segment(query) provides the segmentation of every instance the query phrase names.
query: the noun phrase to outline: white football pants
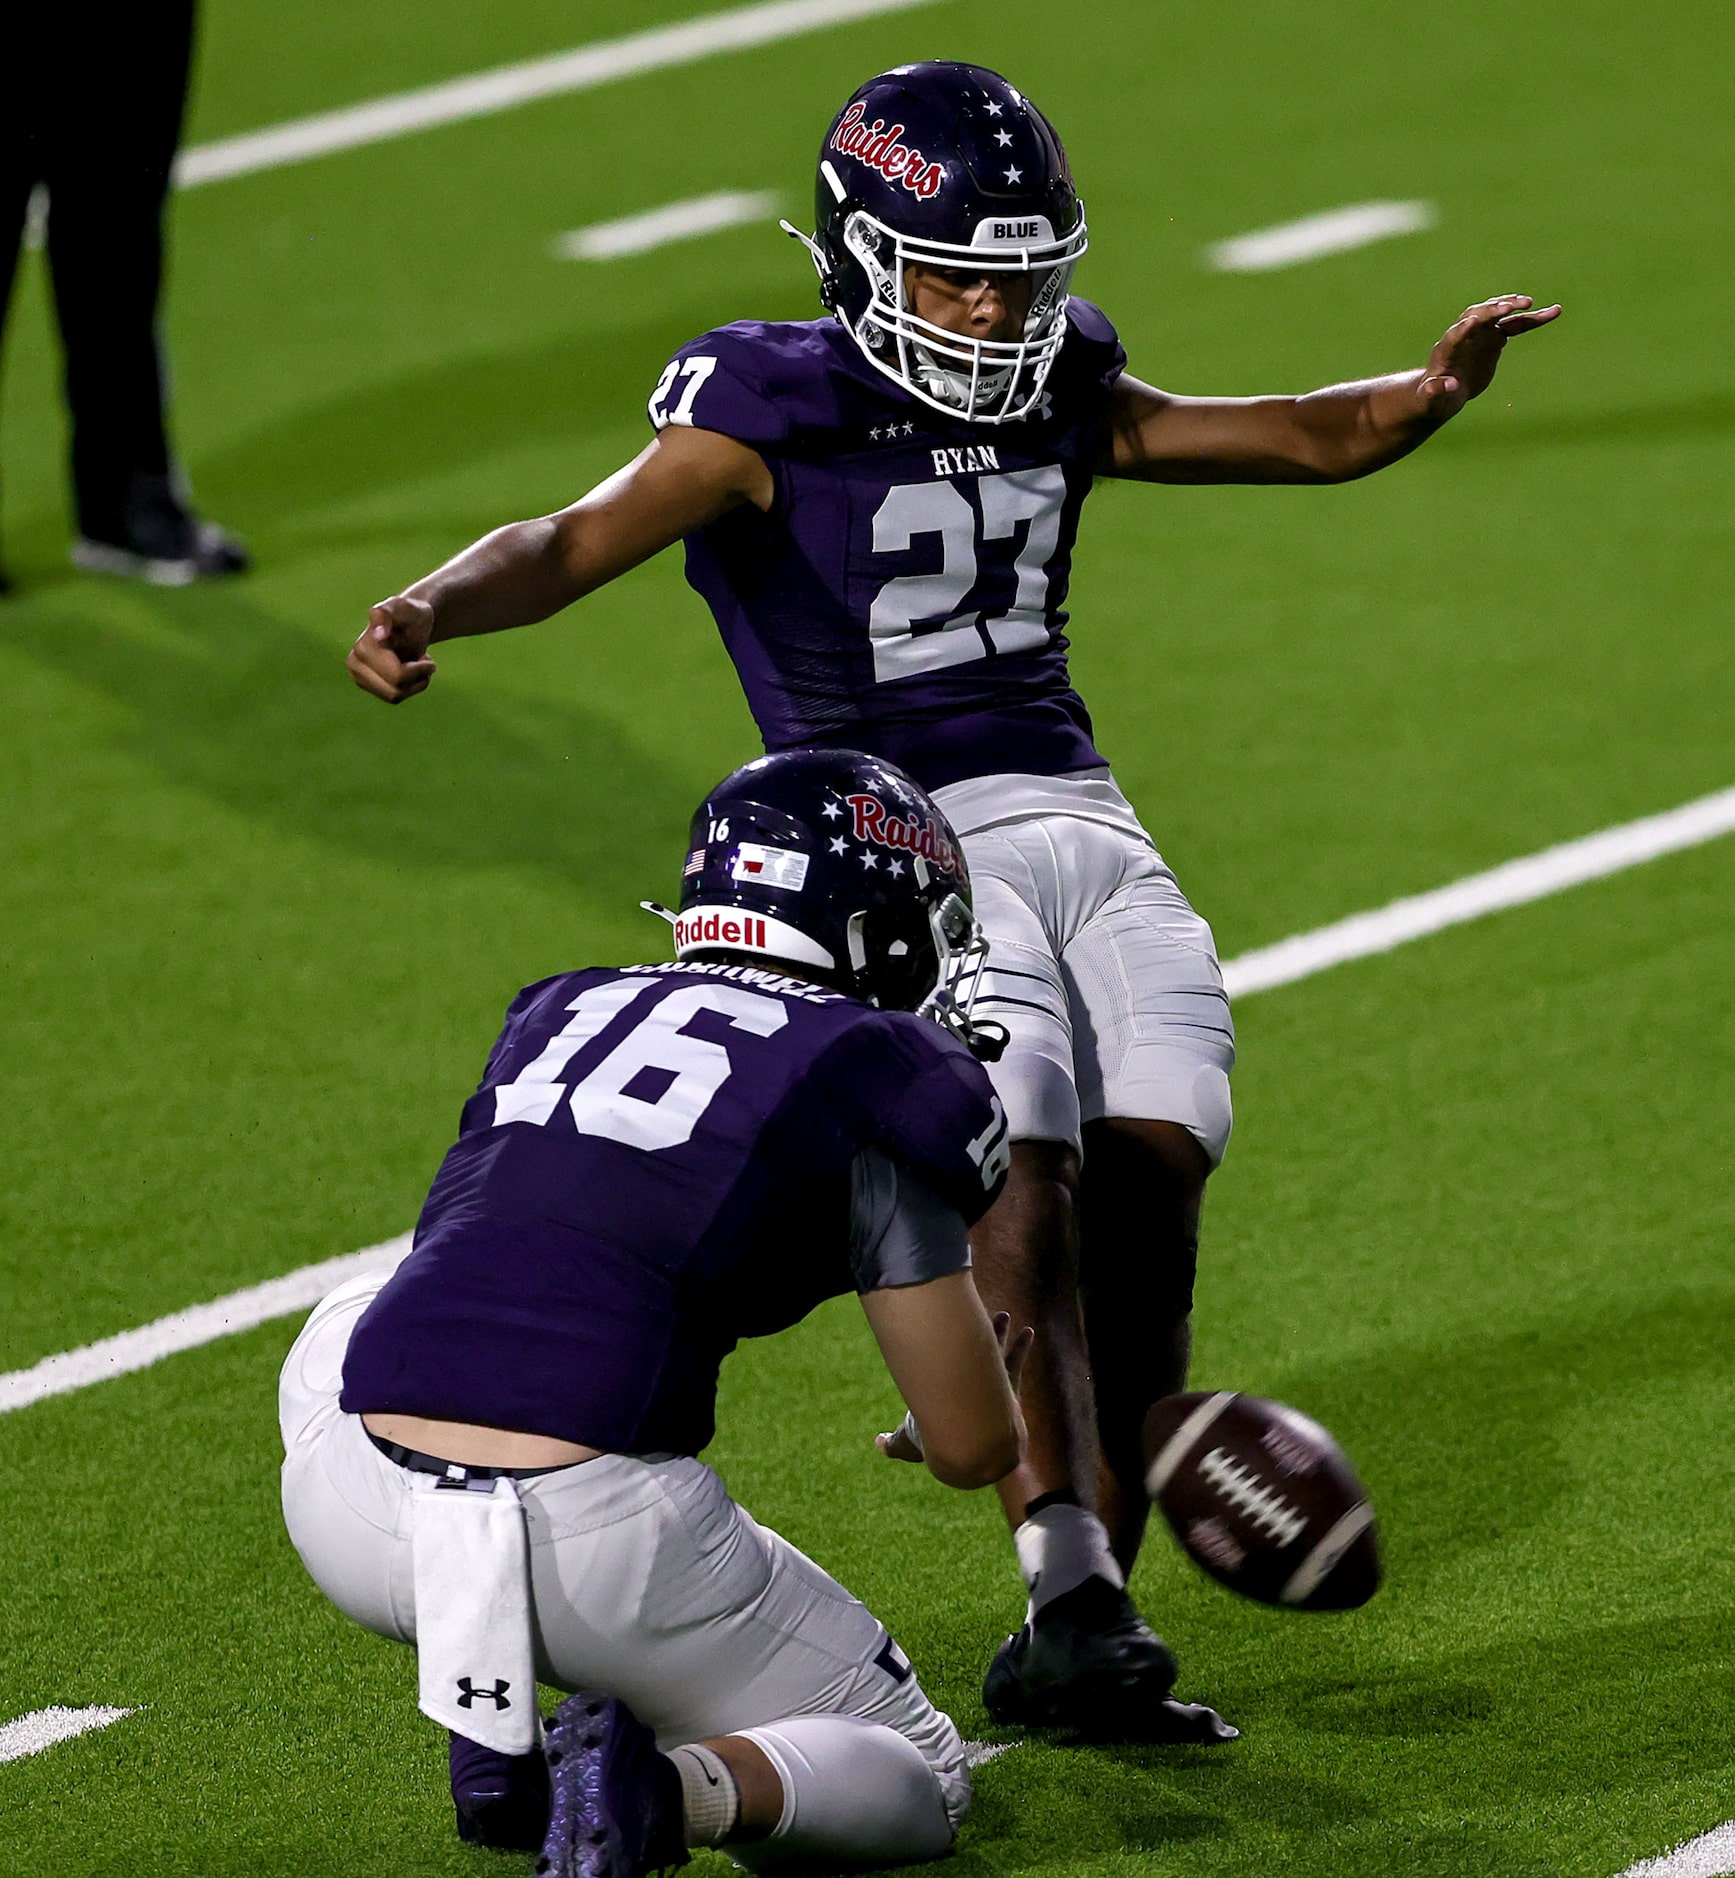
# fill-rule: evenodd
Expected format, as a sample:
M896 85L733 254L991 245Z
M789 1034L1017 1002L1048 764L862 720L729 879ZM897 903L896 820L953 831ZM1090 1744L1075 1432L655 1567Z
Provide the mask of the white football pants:
M971 875L974 905L990 945L977 1011L1007 1026L1011 1043L989 1073L1006 1111L1012 1139L1051 1139L1080 1145L1081 1122L1107 1117L1172 1121L1188 1128L1216 1166L1226 1150L1232 1121L1229 1075L1234 1059L1234 1031L1211 930L1190 904L1112 778L1104 771L1063 778L996 774L941 788L935 796L960 836Z
M756 1869L797 1857L877 1867L935 1857L948 1850L969 1804L969 1776L956 1728L926 1697L902 1653L865 1607L810 1559L733 1503L715 1472L695 1459L611 1455L518 1481L530 1533L533 1626L539 1679L563 1690L597 1690L622 1698L666 1748L732 1733L747 1733L767 1754L784 1782L784 1817L770 1840L730 1846L731 1857ZM343 1357L354 1325L384 1281L383 1273L342 1286L316 1308L287 1358L280 1381L283 1510L291 1539L316 1583L344 1613L376 1634L413 1645L416 1639L410 1476L372 1445L359 1419L338 1409Z

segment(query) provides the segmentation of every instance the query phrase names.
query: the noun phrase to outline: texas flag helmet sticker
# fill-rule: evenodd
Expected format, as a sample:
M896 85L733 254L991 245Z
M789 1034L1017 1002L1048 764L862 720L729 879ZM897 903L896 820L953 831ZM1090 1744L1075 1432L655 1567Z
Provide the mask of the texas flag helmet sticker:
M809 869L809 856L801 851L741 842L731 865L730 874L734 881L765 885L791 892L799 891L804 885Z

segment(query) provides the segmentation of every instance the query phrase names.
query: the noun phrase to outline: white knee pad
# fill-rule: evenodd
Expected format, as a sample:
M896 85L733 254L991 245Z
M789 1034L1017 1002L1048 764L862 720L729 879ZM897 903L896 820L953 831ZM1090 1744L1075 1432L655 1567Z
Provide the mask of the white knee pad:
M738 1732L764 1751L781 1779L785 1797L782 1816L770 1839L730 1845L730 1856L754 1871L800 1861L873 1868L932 1859L950 1850L956 1832L938 1776L914 1742L895 1730L853 1715L805 1715Z

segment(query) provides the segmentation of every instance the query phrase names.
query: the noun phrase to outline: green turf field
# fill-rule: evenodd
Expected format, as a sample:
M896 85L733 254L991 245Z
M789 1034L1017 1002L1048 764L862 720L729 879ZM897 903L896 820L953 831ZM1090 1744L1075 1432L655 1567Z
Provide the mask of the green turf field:
M6 1018L0 1064L0 1372L406 1228L513 990L560 967L655 953L638 898L668 895L691 803L756 746L724 657L671 555L542 630L449 648L431 694L391 713L350 688L341 661L367 606L495 522L564 502L641 445L644 400L672 346L723 319L815 311L807 261L770 229L742 229L604 266L550 260L558 231L718 189L780 188L799 214L824 121L867 72L912 56L972 57L1029 87L1067 135L1095 238L1077 285L1117 319L1140 375L1188 392L1287 389L1414 363L1467 300L1510 289L1567 302L1564 321L1514 349L1494 390L1416 460L1342 491L1105 489L1087 517L1073 590L1075 670L1112 760L1227 955L1735 782L1729 619L1735 374L1728 363L1729 15L1717 6L1275 5L942 3L190 193L179 201L171 319L181 439L203 506L249 539L260 568L237 585L177 594L70 573L53 356L39 270L25 270L6 345L1 549L20 591L0 604L0 939ZM1134 1588L1183 1658L1183 1692L1219 1703L1246 1739L1219 1753L1023 1744L984 1768L955 1871L1204 1878L1601 1878L1735 1815L1732 1152L1735 1099L1735 842L1724 842L1244 1003L1236 1144L1208 1202L1196 1379L1293 1400L1341 1434L1382 1510L1390 1582L1364 1613L1309 1620L1238 1604L1154 1540ZM412 1661L326 1608L279 1530L273 1386L292 1320L0 1419L0 1723L51 1704L141 1706L126 1722L0 1768L0 1874L409 1874L528 1870L451 1839L439 1735L414 1712ZM894 1408L850 1306L732 1363L715 1460L739 1498L842 1576L891 1626L967 1736L990 1739L978 1680L1022 1603L988 1495L965 1501L871 1451ZM194 142L683 16L682 0L210 3ZM1208 241L1379 196L1438 203L1437 230L1265 276L1204 272Z

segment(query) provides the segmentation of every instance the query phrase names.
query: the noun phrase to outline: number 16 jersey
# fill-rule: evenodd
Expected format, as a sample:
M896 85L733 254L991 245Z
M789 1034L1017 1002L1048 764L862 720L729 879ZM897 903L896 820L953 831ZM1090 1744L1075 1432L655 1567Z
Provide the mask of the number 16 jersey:
M711 429L755 448L771 469L776 494L768 513L747 504L686 539L688 579L712 609L768 751L815 745L859 749L894 761L929 789L1005 771L1049 776L1103 767L1087 711L1068 680L1064 605L1079 514L1106 445L1111 391L1126 362L1113 328L1097 307L1072 299L1067 334L1038 413L1013 425L969 425L931 410L873 369L838 322L738 322L684 346L664 371L649 405L652 423Z

